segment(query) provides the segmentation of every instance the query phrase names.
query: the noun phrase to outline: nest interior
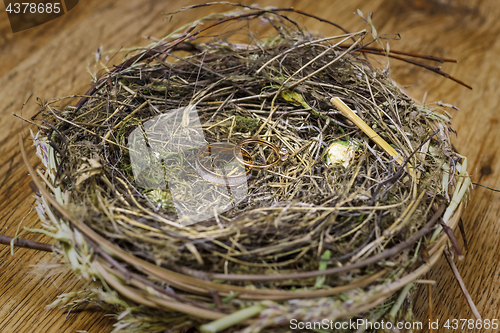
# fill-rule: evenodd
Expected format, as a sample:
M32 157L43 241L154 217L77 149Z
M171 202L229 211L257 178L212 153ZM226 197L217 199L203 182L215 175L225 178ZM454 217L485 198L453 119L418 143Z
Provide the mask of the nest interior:
M123 63L100 74L89 91L73 106L59 107L60 98L41 105L42 130L35 138L36 149L45 166L39 212L47 233L58 240L60 253L87 285L86 290L60 298L52 306L75 306L91 301L112 307L107 310L120 314L116 331L163 332L168 327L181 332L219 318L228 319L217 327L203 326L204 331L217 331L235 324L244 332L288 330L290 319L320 321L323 317L339 321L354 317L375 320L388 316L395 320L406 315L396 293L426 271L441 252L444 244L438 221L444 211L444 222L454 226L458 206L469 187L465 160L450 146L450 119L439 106L419 106L392 82L387 68L375 68L366 57L367 52L389 57L391 51L368 47L380 38L369 38L364 31L323 38L310 34L276 10L251 7L199 20L173 35L128 54ZM198 119L205 142L227 142L235 144L247 139L260 139L288 151L288 158L265 170L252 170L239 200L227 200L227 187L200 179L188 155L198 153L196 148L175 154L166 147L185 145L193 137L189 133L175 137L179 140L169 146L171 127L146 128L148 123L175 111ZM405 160L400 164L329 101L337 96ZM245 147L256 163L267 163L279 157L268 147L256 144ZM253 19L273 26L276 34L257 38L250 25ZM148 148L132 148L134 131L148 132ZM335 144L346 147L340 163L333 163L329 148ZM196 207L201 220L180 214L180 205ZM151 187L158 179L171 183L175 177L175 188ZM211 28L230 23L231 30L209 35ZM164 159L151 158L151 149L157 143L155 150ZM145 173L133 171L140 159ZM244 31L245 44L234 37ZM222 213L211 213L225 201ZM150 171L160 162L162 173ZM236 319L226 315L248 311Z

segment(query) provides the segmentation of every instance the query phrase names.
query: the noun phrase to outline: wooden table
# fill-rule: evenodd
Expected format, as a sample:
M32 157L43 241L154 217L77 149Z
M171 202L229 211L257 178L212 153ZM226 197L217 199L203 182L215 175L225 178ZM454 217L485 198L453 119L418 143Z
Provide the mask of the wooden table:
M373 20L379 34L400 33L401 41L391 41L391 49L396 49L458 59L460 63L442 65L445 71L473 86L472 91L442 77L413 66L392 61L391 75L419 102L427 92L427 101L443 101L458 106L461 111L451 111L458 136L453 138L454 145L469 158L469 169L474 181L495 188L500 188L499 122L500 56L500 2L493 0L433 0L317 1L265 1L263 5L293 6L339 23L350 31L366 28L364 22L352 13L359 7L364 13L375 12ZM22 132L27 146L30 125L14 117L13 112L28 118L37 111L36 98L45 99L86 92L91 81L86 69L87 60L101 45L106 50L149 44L142 36L162 37L184 23L221 8L204 8L179 14L169 21L161 14L197 2L176 0L164 1L118 1L86 0L62 17L41 26L12 35L5 12L0 23L0 157L0 233L14 235L18 226L39 226L26 168L21 159L18 144L18 133ZM55 300L58 295L76 290L78 282L65 267L57 264L50 254L17 248L11 257L8 247L0 246L0 332L74 332L78 330L90 332L111 332L113 322L96 308L68 315L61 310L45 311L44 306ZM500 266L496 265L500 258L500 194L477 186L463 216L469 247L465 260L456 264L483 318L500 318ZM438 282L433 290L434 316L442 321L473 317L444 259L432 271L431 278ZM302 19L309 29L327 35L339 33L332 28L311 19ZM419 320L427 322L426 296L423 292L417 296L417 314ZM47 239L38 235L27 235L32 239L43 241ZM31 164L39 163L30 148Z

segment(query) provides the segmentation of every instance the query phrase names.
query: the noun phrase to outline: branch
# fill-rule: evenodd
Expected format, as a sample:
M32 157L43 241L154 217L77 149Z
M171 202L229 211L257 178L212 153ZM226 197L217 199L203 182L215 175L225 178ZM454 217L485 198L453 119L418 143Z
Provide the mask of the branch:
M52 252L56 247L50 244L33 241L26 239L20 238L18 238L14 240L14 244L12 244L16 247L19 247L49 252ZM12 241L14 238L6 235L0 234L0 244L9 245L10 245Z

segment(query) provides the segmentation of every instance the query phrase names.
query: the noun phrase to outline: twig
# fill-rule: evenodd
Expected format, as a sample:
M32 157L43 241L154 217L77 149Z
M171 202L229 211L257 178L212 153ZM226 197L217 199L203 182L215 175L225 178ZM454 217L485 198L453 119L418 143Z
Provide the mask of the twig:
M448 62L453 63L457 63L457 60L453 59L436 57L434 56L424 55L407 52L399 51L390 49L388 53L392 53L402 55L429 60L436 61L442 63ZM385 50L375 47L364 46L359 49L360 52L370 51L379 52L381 56L382 55L385 55ZM346 48L350 46L351 45L340 45L341 48Z
M13 112L12 111L12 115L13 115L18 118L19 118L24 121L36 126L39 128L46 130L50 129L49 128L45 126L38 124L23 117Z
M424 64L392 54L387 54L388 57L403 61L412 64L416 66L422 67L454 81L463 86L467 88L472 90L471 86L456 78L442 71L439 67L431 66ZM360 52L367 53L378 55L386 55L385 53L381 52L366 50L364 50Z
M19 247L42 251L51 252L58 248L55 246L50 244L38 242L26 239L20 238L16 238L14 241L14 246ZM9 247L11 243L13 239L14 238L6 235L0 234L0 244L9 245Z
M500 190L491 188L481 184L477 183L471 183L478 186L480 186L489 190L496 192L500 192Z
M446 250L443 253L455 277L455 278L461 289L463 294L466 299L469 306L472 312L476 319L480 320L482 319L472 299L471 298L469 293L462 279L458 270L453 261L450 257Z
M453 229L446 225L442 219L440 219L439 222L450 241L453 248L453 249L457 255L459 260L463 260L464 256L459 244L455 236L454 237Z
M464 225L462 218L460 218L458 224L461 235L464 242L464 245L465 251L468 251L468 241L467 239L465 230Z

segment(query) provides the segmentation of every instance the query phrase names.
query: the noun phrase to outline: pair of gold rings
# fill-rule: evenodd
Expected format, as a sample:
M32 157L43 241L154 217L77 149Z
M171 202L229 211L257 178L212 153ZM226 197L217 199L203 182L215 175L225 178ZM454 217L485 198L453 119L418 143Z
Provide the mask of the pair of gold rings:
M252 169L261 170L273 167L281 161L285 161L288 157L288 151L284 148L279 148L275 145L267 141L260 139L248 139L240 142L236 145L228 142L224 142L210 143L198 153L195 165L197 172L206 180L219 185L233 186L243 184L251 177ZM244 146L253 143L257 143L271 148L277 156L272 162L266 164L256 164L252 156L244 147Z

